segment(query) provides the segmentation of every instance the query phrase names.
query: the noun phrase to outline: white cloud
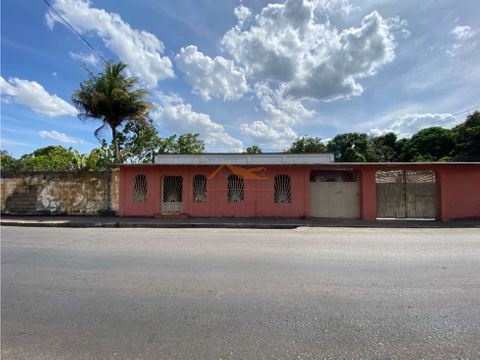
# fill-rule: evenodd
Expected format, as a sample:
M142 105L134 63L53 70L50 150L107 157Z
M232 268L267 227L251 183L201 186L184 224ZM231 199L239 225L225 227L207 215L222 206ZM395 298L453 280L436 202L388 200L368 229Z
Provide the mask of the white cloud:
M241 124L240 129L242 133L251 137L256 145L266 146L277 149L283 149L290 145L294 139L298 137L295 131L290 126L282 127L274 127L270 121L263 121L259 120L248 124L247 123Z
M156 36L149 32L134 29L116 13L109 13L104 10L91 7L91 2L84 0L56 0L53 4L57 11L82 34L94 33L101 38L107 48L119 56L122 61L128 64L131 70L142 77L143 81L150 87L155 87L160 80L174 76L170 58L162 56L164 45ZM60 21L51 10L46 15L47 25L52 29L55 23Z
M86 53L79 53L69 52L69 54L72 58L73 59L81 62L85 64L90 65L94 67L98 67L100 59L94 54L92 53L84 54Z
M249 18L250 18L252 14L249 8L241 4L234 9L234 13L241 27Z
M191 104L185 103L183 99L175 94L171 95L159 94L160 103L157 109L152 114L152 118L164 129L174 133L199 133L201 138L205 140L206 145L210 151L241 151L243 147L243 143L239 140L234 138L226 132L225 128L220 124L213 121L208 114L200 113L193 111Z
M446 52L449 56L454 57L461 51L465 51L461 48L466 49L475 47L476 43L467 41L474 36L474 32L472 30L469 26L462 26L458 25L453 28L450 33L453 37L455 42L450 46L447 47Z
M473 36L473 32L469 26L456 26L450 33L453 35L456 40L461 41L467 40L471 38Z
M49 138L63 143L80 144L84 144L85 142L84 140L72 137L60 132L53 130L51 131L43 130L38 133L42 138Z
M186 75L187 80L191 85L194 93L199 94L204 100L209 100L213 97L220 97L226 100L235 100L241 97L248 89L244 71L240 68L236 67L233 61L228 60L221 56L218 56L213 59L199 51L196 46L190 45L185 48L181 48L179 53L176 57L176 64Z
M370 130L370 133L375 136L381 135L390 132L394 132L401 138L408 137L425 128L434 126L438 126L446 128L450 128L460 123L460 121L453 115L449 113L411 113L398 116L389 126L382 128L377 127Z
M395 42L388 23L375 11L364 17L360 27L338 30L328 21L322 21L316 14L338 2L326 1L288 0L283 4L270 4L263 8L259 14L255 16L255 21L243 30L243 20L224 35L221 41L222 48L232 56L236 63L245 68L248 75L259 81L275 81L279 86L283 95L298 99L311 99L327 101L362 94L363 88L357 81L364 77L371 76L384 65L394 59Z
M2 77L0 75L0 89L2 93L2 101L9 103L15 103L24 105L39 113L49 116L74 115L78 114L76 108L56 95L49 94L40 84L34 81L24 80L17 78L11 78L7 81Z
M298 136L291 126L299 123L308 118L312 117L316 112L308 110L304 107L300 100L282 97L279 91L272 90L267 83L263 82L255 84L254 90L256 95L260 102L261 107L267 119L254 121L253 123L245 123L240 125L241 132L253 138L254 141L260 145L272 147L273 148L282 149L289 145Z

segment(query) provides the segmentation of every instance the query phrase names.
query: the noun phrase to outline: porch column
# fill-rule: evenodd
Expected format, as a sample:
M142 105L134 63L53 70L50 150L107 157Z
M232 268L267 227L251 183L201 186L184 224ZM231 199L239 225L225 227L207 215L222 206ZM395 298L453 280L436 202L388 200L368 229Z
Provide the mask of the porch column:
M359 170L361 174L360 206L361 212L361 219L369 221L375 221L377 216L376 209L376 176L375 178L376 170L373 168L360 168Z

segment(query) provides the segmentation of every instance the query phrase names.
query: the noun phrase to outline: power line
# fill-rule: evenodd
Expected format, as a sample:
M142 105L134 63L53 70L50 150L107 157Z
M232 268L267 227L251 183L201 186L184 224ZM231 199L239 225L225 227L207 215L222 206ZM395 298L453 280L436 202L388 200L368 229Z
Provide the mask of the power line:
M428 121L424 121L419 124L409 129L413 132L416 132L425 128L431 127L434 126L443 126L439 124L438 125L438 120L426 120ZM480 108L480 105L478 105L459 112L451 115L455 116Z
M46 5L53 11L55 15L63 21L66 25L69 28L93 51L96 55L106 63L108 63L108 62L93 46L85 37L81 35L79 31L78 31L52 6L48 0L43 0Z

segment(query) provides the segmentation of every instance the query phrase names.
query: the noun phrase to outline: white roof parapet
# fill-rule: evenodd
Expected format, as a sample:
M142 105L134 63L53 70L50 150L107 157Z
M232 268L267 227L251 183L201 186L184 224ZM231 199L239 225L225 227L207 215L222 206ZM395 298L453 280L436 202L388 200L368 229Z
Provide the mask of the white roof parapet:
M329 153L296 154L286 153L247 154L218 154L213 153L209 154L159 154L155 156L154 164L171 165L310 165L332 163L334 162L334 155Z

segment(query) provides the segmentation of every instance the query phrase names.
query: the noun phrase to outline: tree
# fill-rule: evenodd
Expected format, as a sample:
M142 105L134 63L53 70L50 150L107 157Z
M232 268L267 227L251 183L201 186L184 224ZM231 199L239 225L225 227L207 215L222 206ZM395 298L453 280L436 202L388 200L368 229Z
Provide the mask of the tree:
M195 134L191 133L186 133L179 136L176 142L175 149L174 153L183 154L195 154L202 153L205 149L205 144L198 133Z
M480 112L476 111L468 116L465 122L453 128L452 133L455 145L452 154L453 159L459 161L480 161Z
M375 154L376 161L387 162L395 162L400 160L401 147L399 142L397 142L397 136L394 132L390 132L376 137L371 138L371 145Z
M101 121L103 125L96 129L94 134L98 138L101 130L108 126L111 128L115 161L119 162L119 147L117 139L117 128L126 120L142 122L146 121L148 114L153 105L145 100L148 94L148 90L135 88L138 85L139 79L133 76L125 76L123 73L127 66L126 64L108 62L103 72L96 75L90 72L90 78L82 82L79 89L75 91L72 97L72 101L79 111L78 117L82 120L93 119L97 119Z
M259 154L263 152L261 147L260 147L257 145L253 145L251 146L246 148L245 153L250 154Z
M455 145L454 142L452 130L447 129L440 127L429 127L418 132L405 142L402 152L403 161L437 161L448 156L452 151Z
M315 137L303 136L295 140L287 151L291 153L325 153L327 150L326 146L321 142L321 138Z
M0 154L0 167L1 171L5 171L7 172L11 171L15 171L19 169L19 160L16 159L11 156L7 151L1 149Z
M118 136L119 147L120 151L120 157L123 162L140 163L147 163L153 161L153 156L157 150L161 145L162 140L159 135L152 121L149 119L143 122L133 121L128 121L122 131Z
M354 162L377 161L377 159L368 135L364 133L347 133L338 135L331 140L329 142L327 146L328 151L334 154L336 161L343 162Z
M56 145L58 146L49 146L40 148L29 154L23 155L19 160L18 170L23 171L66 171L72 169L73 155L71 149L65 149L64 147Z

